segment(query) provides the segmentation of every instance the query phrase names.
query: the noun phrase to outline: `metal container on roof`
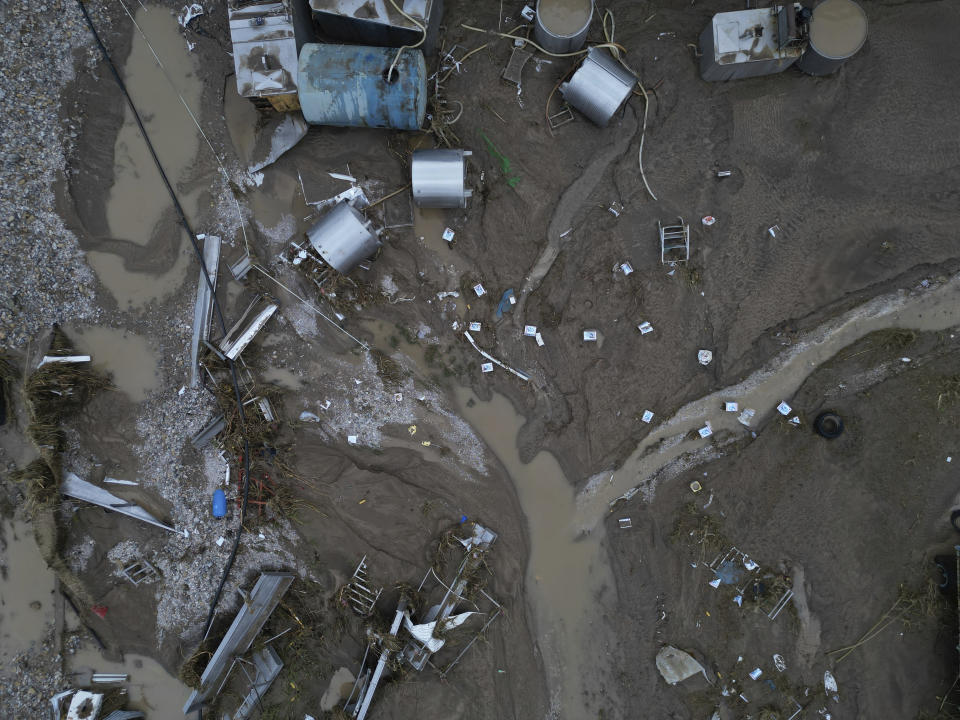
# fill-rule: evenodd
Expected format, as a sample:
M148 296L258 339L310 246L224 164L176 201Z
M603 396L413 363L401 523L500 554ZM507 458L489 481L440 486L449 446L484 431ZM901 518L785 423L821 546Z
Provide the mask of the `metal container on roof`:
M419 129L425 117L427 92L425 59L419 50L406 50L402 52L395 68L393 81L388 83L386 75L397 54L396 48L387 48L325 44L304 44L299 57L299 100L304 117L309 124L351 127L373 127L412 130Z
M421 40L423 32L418 23L426 29L426 37L422 46L425 53L430 54L434 49L443 12L443 0L397 0L396 6L389 0L378 0L371 2L364 0L310 0L309 4L317 24L325 35L335 40L366 45L397 47L404 45L414 45Z
M570 80L560 86L560 91L566 101L600 127L606 127L613 115L619 110L630 95L636 83L636 77L628 71L605 50L591 47L581 66L574 73Z
M469 151L454 149L439 149L435 150L420 150L413 153L411 165L411 182L414 201L420 208L465 208L467 201L472 195L472 190L465 188L466 172L466 157L473 154Z
M313 247L327 264L342 274L348 274L364 260L373 255L381 245L375 231L372 230L372 223L347 202L340 202L328 213L306 231L307 238Z
M775 4L771 7L728 12L716 14L700 36L700 74L704 81L725 81L773 74L781 72L796 62L803 52L804 46L800 24L797 23L797 13L803 8L799 3Z
M534 34L535 41L548 52L560 54L574 52L583 47L593 15L594 5L593 0L537 0Z
M833 73L847 60L860 50L867 37L867 19L864 11L854 0L825 0L814 8L809 25L807 49L797 62L797 68L806 73L819 76Z

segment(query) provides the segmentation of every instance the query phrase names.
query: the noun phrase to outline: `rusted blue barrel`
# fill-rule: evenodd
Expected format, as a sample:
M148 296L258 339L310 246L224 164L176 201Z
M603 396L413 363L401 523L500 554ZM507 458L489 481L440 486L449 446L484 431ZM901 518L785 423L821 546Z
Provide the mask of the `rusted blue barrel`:
M388 48L325 44L304 44L299 57L298 88L300 103L304 118L309 124L354 127L379 127L406 130L420 129L425 116L427 95L425 59L419 50L403 50L392 77L388 82L387 72L397 53L396 48Z

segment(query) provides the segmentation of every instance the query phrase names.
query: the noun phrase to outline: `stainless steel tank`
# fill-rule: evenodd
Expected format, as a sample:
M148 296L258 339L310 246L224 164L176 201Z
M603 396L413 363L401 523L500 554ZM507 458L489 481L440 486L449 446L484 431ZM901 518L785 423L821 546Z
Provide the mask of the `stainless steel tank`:
M819 76L835 72L847 60L860 50L867 37L867 19L864 11L854 0L825 0L813 9L809 27L807 49L796 63L796 67L808 74Z
M414 201L419 208L464 208L473 192L465 187L466 177L466 163L465 158L471 155L470 151L451 149L417 150L412 155L411 172L411 181Z
M570 80L560 86L560 91L566 101L600 127L606 127L613 115L619 110L630 95L636 83L636 77L627 70L605 50L590 48L581 66L574 73Z
M340 202L328 213L306 231L306 235L309 242L326 263L342 274L348 274L364 260L373 255L381 245L371 223L363 215L347 202Z
M593 0L537 0L534 33L535 42L549 52L560 54L574 52L581 49L585 41L593 15L594 5Z

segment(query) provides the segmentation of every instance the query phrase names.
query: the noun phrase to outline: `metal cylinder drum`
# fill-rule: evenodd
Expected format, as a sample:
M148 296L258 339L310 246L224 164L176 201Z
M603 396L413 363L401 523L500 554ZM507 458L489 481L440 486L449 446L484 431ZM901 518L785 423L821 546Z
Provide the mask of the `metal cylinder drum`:
M328 213L306 231L308 241L326 263L342 274L347 274L356 268L361 262L374 254L381 245L371 223L363 215L347 202L340 202Z
M388 48L307 43L302 46L298 67L298 93L304 118L309 124L351 127L377 127L410 130L420 129L425 116L427 93L425 60L420 50L403 50L397 63L392 81L387 80L387 72L397 54L397 48Z
M581 66L574 73L570 80L560 86L560 91L566 101L600 127L606 127L613 115L619 110L630 95L636 83L636 78L629 72L605 50L590 48Z
M411 182L414 201L419 208L464 208L473 192L465 187L466 175L466 159L472 152L454 149L417 150L412 155L411 170Z
M796 67L808 74L819 76L833 73L847 60L860 50L867 37L867 19L864 11L854 0L825 0L814 8L809 24L808 45L806 50L796 63Z
M582 48L593 16L594 0L537 0L534 30L535 42L551 53L565 53L574 52Z

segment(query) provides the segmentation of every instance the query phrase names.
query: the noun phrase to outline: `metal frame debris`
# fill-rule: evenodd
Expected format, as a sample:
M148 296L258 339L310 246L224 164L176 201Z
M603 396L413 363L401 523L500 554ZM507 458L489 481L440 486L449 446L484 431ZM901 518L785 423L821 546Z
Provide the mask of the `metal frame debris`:
M346 586L347 599L355 612L362 617L368 617L373 611L374 607L382 592L382 587L374 591L370 588L367 573L366 555L364 555Z
M261 573L251 592L244 594L243 604L203 672L200 681L200 688L191 694L182 710L186 716L220 693L239 657L246 653L294 579L293 573L281 572Z
M250 304L242 316L233 326L219 343L219 349L229 360L235 360L250 343L256 335L279 308L278 304L269 300L266 296L258 295Z
M161 522L145 509L135 503L126 501L114 495L106 490L80 478L75 474L69 471L64 473L60 488L61 493L69 497L96 505L110 511L131 517L172 532L180 534L176 529Z
M196 387L199 382L199 368L198 363L200 342L209 340L213 308L213 300L216 287L221 247L221 237L210 235L204 235L203 261L209 275L205 275L203 267L200 268L196 303L195 307L191 345L191 386Z
M690 255L690 232L689 225L684 222L682 217L678 217L679 225L664 225L658 219L658 226L661 249L661 261L663 265L679 262L688 262ZM668 253L675 253L682 250L682 257L667 257Z
M135 586L154 580L159 576L157 569L150 563L144 559L140 559L121 569L120 572L125 578Z

